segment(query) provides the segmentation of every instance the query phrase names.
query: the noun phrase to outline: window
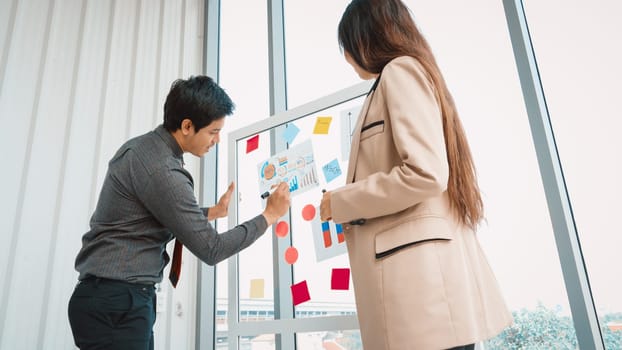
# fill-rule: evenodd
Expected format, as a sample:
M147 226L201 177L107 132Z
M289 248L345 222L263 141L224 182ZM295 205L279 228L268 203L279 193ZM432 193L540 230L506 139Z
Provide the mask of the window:
M619 291L622 287L617 261L622 241L616 218L622 210L622 187L619 183L622 173L619 151L622 147L622 139L617 135L622 126L617 100L622 93L620 82L622 78L622 48L616 44L622 31L620 16L622 12L622 3L615 1L604 1L543 2L526 0L524 5L556 141L585 262L606 348L618 349L622 343L622 302Z
M572 320L544 192L518 77L502 3L482 0L451 4L430 0L405 1L413 12L415 20L430 43L456 104L467 133L476 165L485 208L486 221L478 232L480 241L499 282L509 307L515 316L517 336L508 331L488 343L487 349L501 349L514 345L520 348L531 347L560 348L577 344L574 332L566 332L568 326L572 330ZM545 325L538 322L543 319L556 321L560 328L549 334L540 334ZM543 344L529 335L545 337Z
M487 215L478 235L516 320L516 326L484 344L486 349L523 348L575 348L576 340L552 228L501 1L476 0L467 3L427 0L404 0L430 44L454 98L473 151ZM621 286L611 285L616 258L615 251L622 243L611 218L621 211L622 186L616 184L621 172L617 152L622 146L613 133L621 127L613 103L620 94L621 71L618 64L622 55L616 40L622 25L614 16L622 11L618 2L599 0L595 4L582 0L562 5L525 0L527 14L584 254L607 346L610 350L621 344L622 306L614 293ZM349 0L303 3L284 0L287 95L289 112L361 81L345 61L337 43L337 23ZM227 120L227 133L269 117L266 2L222 1L221 83L237 104L236 114ZM333 341L350 349L360 349L360 336L350 322L339 331L298 329L308 318L315 317L320 325L324 316L355 315L352 291L331 291L325 283L331 267L348 267L344 254L319 263L314 256L312 234L304 228L308 223L300 218L300 212L308 203L320 203L318 193L309 193L293 198L290 223L291 243L300 253L291 270L293 283L306 280L312 300L294 307L294 319L289 323L299 349L321 346L323 341ZM218 264L217 297L218 308L217 343L236 337L241 347L256 346L275 347L275 330L268 325L275 316L275 302L273 264L285 264L273 250L274 233L270 231L239 256L237 283L239 330L227 330L228 294L228 263ZM237 152L238 188L241 198L237 220L241 222L261 212L256 176L246 176L255 171L258 163L270 155L270 133L262 129L257 151L247 155L245 143L251 135L237 141ZM344 110L356 108L360 101L344 99L292 117L301 126L322 115L332 115L334 124ZM219 193L223 192L229 179L227 157L231 153L224 139L219 148ZM253 319L253 324L269 330L266 335L255 336L243 322ZM318 158L329 155L337 157L344 172L347 168L339 152L314 151ZM262 297L254 293L252 280L263 280ZM300 134L290 147L306 138L319 136ZM220 220L219 231L228 228L227 220ZM280 299L291 291L280 289ZM338 185L338 180L321 186ZM317 159L322 164L330 159Z
M285 41L287 77L287 102L290 109L330 93L360 82L359 78L345 60L338 46L337 29L340 18L350 0L320 0L311 2L284 0L285 24Z
M267 24L267 8L266 3L261 1L227 0L220 3L221 26L220 39L220 84L229 95L236 106L234 114L227 118L221 141L218 147L218 196L222 195L228 186L227 141L227 134L243 126L268 117L269 111ZM217 282L217 289L216 294L218 311L226 311L228 307L228 260L217 265L216 270ZM217 226L220 233L228 230L228 219L218 219ZM225 332L227 328L227 320L216 324L216 332ZM272 291L272 287L268 284L268 290ZM262 247L260 242L255 248Z

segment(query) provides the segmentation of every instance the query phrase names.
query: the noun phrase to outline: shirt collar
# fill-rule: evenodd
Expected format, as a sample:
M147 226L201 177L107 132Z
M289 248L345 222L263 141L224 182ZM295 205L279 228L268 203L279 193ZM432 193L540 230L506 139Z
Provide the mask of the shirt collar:
M367 95L371 94L374 90L375 91L379 83L381 76L382 75L378 75Z
M183 160L183 151L178 143L171 133L162 126L164 125L159 125L154 131L155 133L161 137L161 138L169 147L173 152L174 156Z

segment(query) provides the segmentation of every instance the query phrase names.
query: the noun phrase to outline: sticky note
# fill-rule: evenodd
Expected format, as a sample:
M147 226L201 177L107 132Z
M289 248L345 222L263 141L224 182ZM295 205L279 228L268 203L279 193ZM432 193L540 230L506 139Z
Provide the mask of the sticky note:
M283 238L283 237L287 236L289 228L287 222L283 221L279 221L281 222L278 222L275 228L275 234L279 237Z
M250 288L250 298L264 298L264 279L251 279Z
M348 290L349 288L350 268L333 268L331 278L331 289L336 290Z
M292 298L294 306L310 300L310 295L308 289L306 280L301 282L300 282L291 286L290 289L291 287Z
M345 235L343 232L343 228L341 224L336 224L335 226L338 242L338 243L342 243L345 242Z
M327 183L333 180L342 174L342 172L339 165L339 161L335 158L335 159L323 166L322 169Z
M292 247L288 247L285 252L284 257L285 255L285 260L289 265L293 264L297 261L298 257L298 252L296 248Z
M252 137L247 140L246 149L246 153L250 153L252 151L257 149L258 148L259 140L259 134L256 135Z
M332 119L332 117L328 116L326 117L317 117L316 122L313 133L316 134L328 134L328 132Z
M329 222L322 222L321 225L322 229L322 233L324 245L324 248L328 248L332 246L332 243L330 226Z
M312 204L308 204L304 206L302 210L302 216L304 220L309 221L313 220L316 214L316 211L315 206L311 205Z
M283 134L283 137L287 143L291 144L299 132L300 130L295 124L289 123L286 128Z

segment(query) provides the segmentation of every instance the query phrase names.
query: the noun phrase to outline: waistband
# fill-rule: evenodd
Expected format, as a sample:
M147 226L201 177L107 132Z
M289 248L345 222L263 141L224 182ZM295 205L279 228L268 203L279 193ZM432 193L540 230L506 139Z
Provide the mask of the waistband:
M90 276L78 281L81 284L89 284L91 283L96 285L101 284L117 285L131 287L139 287L137 288L151 287L153 288L156 284L148 282L135 283L119 280Z

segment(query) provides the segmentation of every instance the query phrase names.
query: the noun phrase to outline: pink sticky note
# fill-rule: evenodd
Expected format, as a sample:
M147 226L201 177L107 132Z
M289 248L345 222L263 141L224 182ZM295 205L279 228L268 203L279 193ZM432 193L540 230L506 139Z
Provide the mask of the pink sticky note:
M246 151L246 153L248 153L258 148L259 138L259 134L256 135L252 137L247 140Z
M349 288L350 268L332 268L331 283L331 289L336 290L348 290Z
M292 298L294 306L310 300L311 299L309 293L306 280L301 282L300 282L291 286L290 289L291 287Z

